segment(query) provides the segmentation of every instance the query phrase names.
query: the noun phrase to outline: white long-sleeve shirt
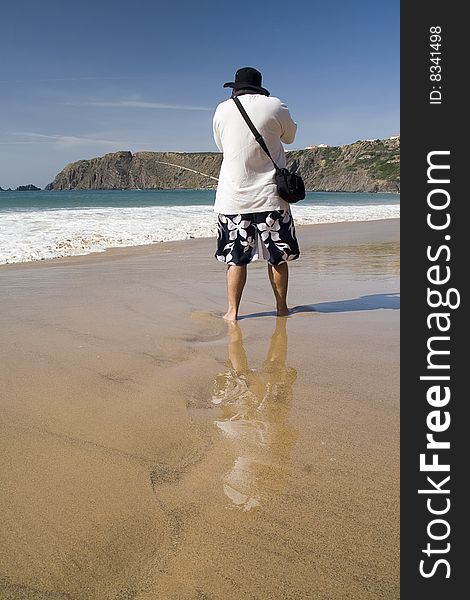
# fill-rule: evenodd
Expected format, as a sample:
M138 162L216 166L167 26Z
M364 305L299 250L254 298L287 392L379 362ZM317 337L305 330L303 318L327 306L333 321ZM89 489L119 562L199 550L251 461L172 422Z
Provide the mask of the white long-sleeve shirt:
M214 208L215 212L225 214L240 214L285 209L290 206L278 194L274 178L275 170L272 162L258 143L232 98L217 105L213 120L214 141L223 155ZM285 152L281 142L289 144L294 141L297 125L292 119L287 106L275 97L258 94L242 94L239 98L249 117L264 139L274 161L281 168L286 166Z

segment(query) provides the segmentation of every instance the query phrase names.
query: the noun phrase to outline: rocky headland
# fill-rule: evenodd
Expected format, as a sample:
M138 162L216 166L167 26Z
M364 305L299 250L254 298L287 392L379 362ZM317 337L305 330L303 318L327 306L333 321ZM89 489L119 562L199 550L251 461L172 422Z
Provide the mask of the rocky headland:
M191 189L216 187L222 158L221 153L139 152L121 151L68 164L45 189L52 190L95 189ZM396 136L385 140L361 140L349 145L337 146L314 146L304 149L287 152L287 165L298 159L307 191L382 192L399 192L400 188L400 138Z

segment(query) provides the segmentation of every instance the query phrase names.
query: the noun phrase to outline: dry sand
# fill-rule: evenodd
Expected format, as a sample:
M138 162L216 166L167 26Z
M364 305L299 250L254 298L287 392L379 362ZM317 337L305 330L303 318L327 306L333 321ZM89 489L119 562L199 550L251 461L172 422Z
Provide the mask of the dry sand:
M399 559L398 258L398 220L298 228L303 257L291 265L290 305L296 308L289 319L276 319L264 262L251 265L239 324L231 327L220 320L225 308L224 266L212 259L214 240L192 240L0 268L1 306L0 558L0 598L12 600L204 600L397 599Z

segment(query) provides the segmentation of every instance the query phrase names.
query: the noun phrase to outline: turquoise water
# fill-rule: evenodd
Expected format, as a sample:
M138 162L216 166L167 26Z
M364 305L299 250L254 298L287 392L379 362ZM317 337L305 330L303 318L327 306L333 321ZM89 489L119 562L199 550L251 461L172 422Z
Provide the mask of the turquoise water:
M104 207L125 208L138 207L165 206L171 207L178 206L212 206L215 198L215 190L72 190L74 191L0 192L0 212L11 211L31 211L66 209L78 209ZM361 193L309 192L301 205L318 204L335 206L372 205L393 205L399 203L399 194Z

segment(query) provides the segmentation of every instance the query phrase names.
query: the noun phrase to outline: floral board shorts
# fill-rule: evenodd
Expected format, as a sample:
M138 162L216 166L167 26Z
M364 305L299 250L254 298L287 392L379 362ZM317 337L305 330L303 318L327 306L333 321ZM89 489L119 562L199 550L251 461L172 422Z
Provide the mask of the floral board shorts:
M229 265L245 265L260 258L266 258L270 264L275 265L298 258L300 254L299 246L296 237L294 222L290 211L290 209L233 215L218 214L217 250L214 258Z

